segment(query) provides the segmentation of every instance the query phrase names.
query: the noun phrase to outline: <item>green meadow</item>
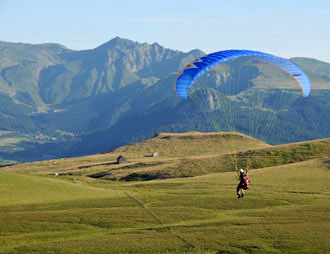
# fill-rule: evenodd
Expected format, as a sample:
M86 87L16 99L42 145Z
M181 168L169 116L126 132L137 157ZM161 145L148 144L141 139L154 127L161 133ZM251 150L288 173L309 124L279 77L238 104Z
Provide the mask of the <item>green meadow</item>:
M27 163L0 168L0 254L28 253L89 253L93 254L104 253L204 253L208 254L237 253L300 253L330 253L330 139L275 146L268 145L258 140L236 133L196 133L174 134L163 133L149 140L123 147L107 153L84 157ZM236 195L237 175L234 168L238 166L248 167L251 186L244 198L238 199ZM128 160L128 164L115 164L118 155L124 155ZM155 151L160 153L156 158L150 155Z

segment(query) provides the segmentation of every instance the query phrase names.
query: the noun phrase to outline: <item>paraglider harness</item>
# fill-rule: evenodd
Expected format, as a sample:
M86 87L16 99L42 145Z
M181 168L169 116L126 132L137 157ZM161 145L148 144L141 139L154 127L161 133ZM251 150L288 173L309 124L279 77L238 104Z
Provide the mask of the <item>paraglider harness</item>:
M247 174L243 173L244 174L239 174L238 171L237 172L239 175L240 182L239 184L239 188L241 188L245 190L250 188L250 184L249 179Z
M241 180L240 185L242 188L243 189L249 189L250 187L250 183L247 175L246 174L242 174L240 177Z

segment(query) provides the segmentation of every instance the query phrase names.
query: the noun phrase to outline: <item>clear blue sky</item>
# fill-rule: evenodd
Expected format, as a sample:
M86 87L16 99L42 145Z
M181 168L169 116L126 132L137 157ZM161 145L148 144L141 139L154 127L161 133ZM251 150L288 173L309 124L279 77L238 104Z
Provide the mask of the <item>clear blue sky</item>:
M0 40L14 42L36 43L53 42L59 43L76 50L94 48L117 36L140 42L157 42L166 47L183 51L187 51L198 48L207 53L227 49L248 49L264 51L286 57L302 56L316 58L330 63L330 0L193 0L107 0L9 0L0 0Z

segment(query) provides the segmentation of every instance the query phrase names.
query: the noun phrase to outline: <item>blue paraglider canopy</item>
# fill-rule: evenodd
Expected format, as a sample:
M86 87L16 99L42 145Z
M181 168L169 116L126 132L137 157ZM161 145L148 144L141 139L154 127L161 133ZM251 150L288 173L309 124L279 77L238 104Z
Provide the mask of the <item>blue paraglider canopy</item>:
M256 60L264 63L269 64L281 70L286 73L297 82L300 87L302 91L303 96L306 97L310 94L311 87L310 82L306 74L297 66L293 63L286 59L266 53L256 51L246 50L226 50L213 53L202 57L187 65L182 72L180 72L177 78L176 83L176 91L179 96L184 99L187 99L187 94L191 86L197 78L215 66L224 62L237 58L244 57Z

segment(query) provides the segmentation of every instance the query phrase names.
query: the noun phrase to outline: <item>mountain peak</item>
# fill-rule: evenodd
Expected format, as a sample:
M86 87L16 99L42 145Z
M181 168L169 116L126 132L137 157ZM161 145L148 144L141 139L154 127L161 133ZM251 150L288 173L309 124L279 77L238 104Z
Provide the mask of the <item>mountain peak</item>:
M158 49L164 50L168 49L162 46L157 42L150 44L146 42L141 43L136 41L134 41L124 38L118 36L105 43L96 48L97 49L101 49L105 50L110 49L117 47L118 47L122 49L126 49L143 48ZM174 50L169 49L169 50L174 51Z
M103 49L112 48L116 46L118 46L122 48L134 48L138 43L128 39L123 38L116 36L118 37L116 37L105 43L96 48L97 49Z

